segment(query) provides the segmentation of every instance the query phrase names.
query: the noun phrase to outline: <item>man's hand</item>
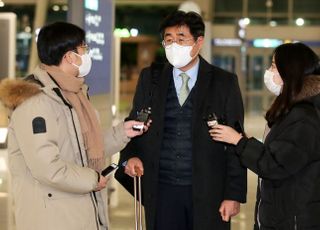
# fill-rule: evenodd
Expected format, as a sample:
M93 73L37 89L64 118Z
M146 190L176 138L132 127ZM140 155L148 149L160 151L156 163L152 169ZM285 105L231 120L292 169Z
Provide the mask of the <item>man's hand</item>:
M94 191L99 191L105 188L109 179L110 178L103 177L105 176L100 175L100 178L98 183L97 186Z
M138 158L136 157L134 157L129 159L125 167L125 173L130 176L132 177L137 176L142 176L143 174L144 168L143 170L143 165L142 161Z
M230 218L233 216L237 215L240 211L240 203L238 201L228 200L224 200L221 204L220 208L219 209L220 215L221 213L222 220L226 222L230 221Z
M124 130L127 137L132 138L136 136L140 136L141 135L145 132L147 132L149 127L150 127L152 121L150 119L145 125L144 122L134 121L135 120L130 120L125 122L124 123ZM143 129L140 131L133 130L133 126L135 125L139 125L143 126Z

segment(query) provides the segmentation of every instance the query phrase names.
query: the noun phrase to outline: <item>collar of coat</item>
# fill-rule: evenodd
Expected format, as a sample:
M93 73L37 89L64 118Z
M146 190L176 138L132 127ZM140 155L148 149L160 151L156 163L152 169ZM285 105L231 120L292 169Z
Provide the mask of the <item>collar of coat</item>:
M3 104L6 107L11 110L13 110L29 98L40 93L41 91L40 86L35 83L30 82L20 79L5 79L0 82L0 100Z
M3 104L7 108L12 111L21 104L28 99L42 92L60 103L64 103L62 99L51 89L56 88L60 87L53 81L45 70L40 66L35 69L34 74L36 80L40 81L44 85L43 87L38 84L34 82L21 79L5 79L0 82L0 100ZM84 84L83 90L86 92L88 90Z
M311 76L306 77L304 81L303 86L301 91L297 96L295 100L295 102L298 102L315 96L319 94L320 94L320 75L309 75Z

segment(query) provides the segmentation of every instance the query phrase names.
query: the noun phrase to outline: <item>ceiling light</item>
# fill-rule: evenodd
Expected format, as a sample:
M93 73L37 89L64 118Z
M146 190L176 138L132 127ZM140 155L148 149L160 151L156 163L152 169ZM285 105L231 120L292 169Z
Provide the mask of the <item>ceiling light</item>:
M130 33L132 37L136 37L139 33L138 29L134 28L133 27L130 31Z
M266 7L269 8L273 7L273 1L271 0L267 0L266 3Z
M297 19L296 20L296 25L299 26L303 26L305 22L303 18L299 18Z
M68 11L68 5L63 5L62 8L63 11Z
M238 21L238 25L242 28L244 28L250 24L250 18L242 18Z
M25 32L30 33L31 31L31 27L30 26L26 26L24 30Z
M273 27L277 26L277 22L273 20L269 22L269 24L272 28Z
M58 5L53 5L52 10L55 11L59 11L60 10L60 6Z

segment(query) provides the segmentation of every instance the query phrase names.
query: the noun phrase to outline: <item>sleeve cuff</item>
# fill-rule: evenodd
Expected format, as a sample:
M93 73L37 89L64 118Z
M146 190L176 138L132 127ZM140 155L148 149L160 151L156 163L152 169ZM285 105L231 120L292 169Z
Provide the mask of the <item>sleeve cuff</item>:
M237 145L236 146L236 153L237 155L241 155L241 154L246 146L247 142L248 142L248 138L246 137L242 137L239 141Z

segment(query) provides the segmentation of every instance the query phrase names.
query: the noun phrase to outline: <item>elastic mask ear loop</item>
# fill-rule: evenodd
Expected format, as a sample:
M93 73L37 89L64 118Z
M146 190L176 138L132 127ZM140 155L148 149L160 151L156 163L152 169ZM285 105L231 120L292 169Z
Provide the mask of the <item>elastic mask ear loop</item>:
M192 57L190 53L190 55L193 60L199 53L200 51L200 48L199 48L195 55ZM198 37L192 46L192 50L198 41Z
M79 57L80 57L81 61L82 60L81 55L80 55L77 53L73 51L71 52L73 53ZM71 64L79 69L80 68L80 64L79 67L77 64L73 63L71 63Z

